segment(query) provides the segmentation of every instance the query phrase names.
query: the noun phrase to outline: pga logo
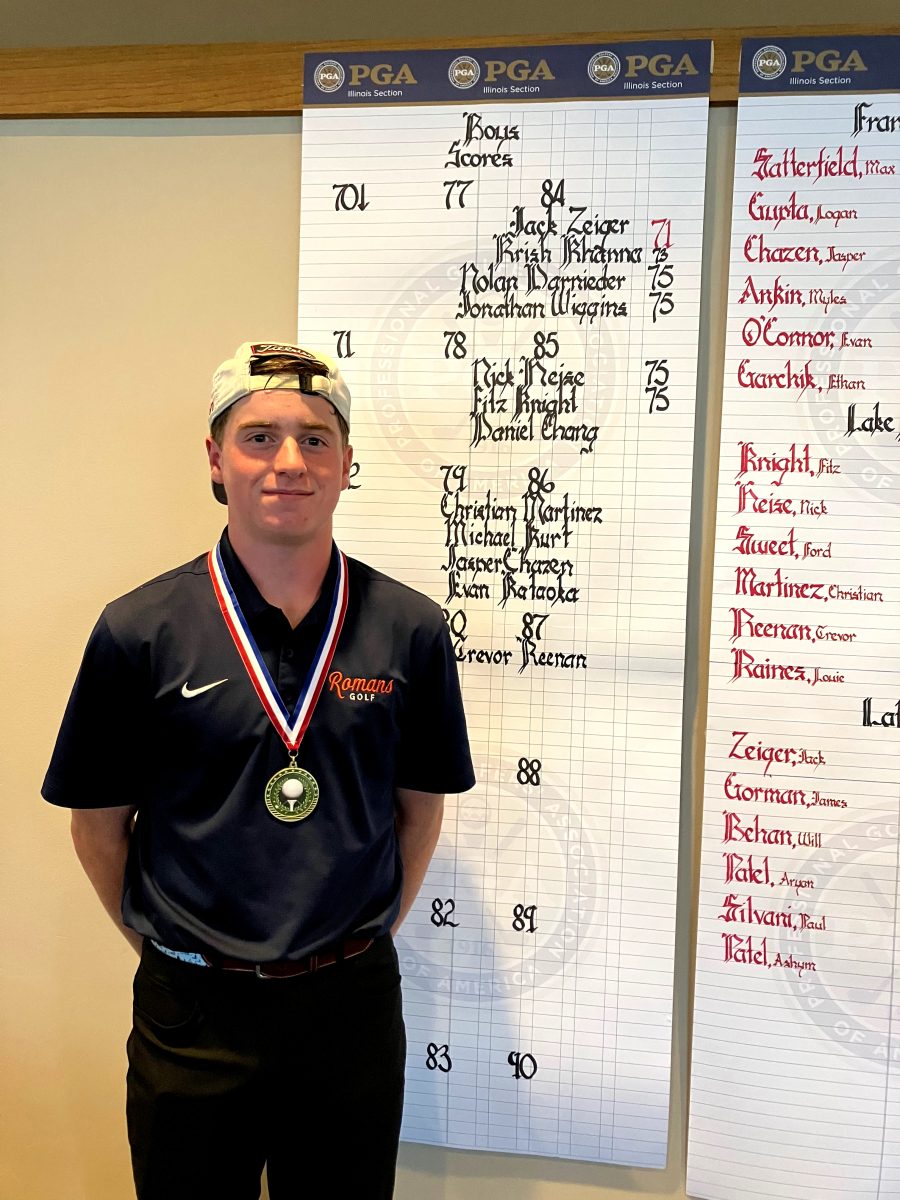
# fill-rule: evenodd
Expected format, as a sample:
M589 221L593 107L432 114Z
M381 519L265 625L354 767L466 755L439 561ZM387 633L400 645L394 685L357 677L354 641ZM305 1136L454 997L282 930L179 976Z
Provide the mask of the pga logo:
M322 93L332 93L337 90L343 85L345 78L345 73L341 64L333 60L325 60L316 67L314 74L315 85Z
M752 68L757 77L765 81L774 80L781 76L787 67L787 57L784 51L776 45L768 45L757 50L753 57Z
M588 75L592 82L601 86L610 84L617 79L621 71L621 62L617 55L610 50L601 50L593 55L588 64Z
M448 71L448 78L453 86L460 89L467 89L475 85L479 80L481 73L480 65L472 56L463 55L455 58L450 64Z
M793 64L790 68L791 75L804 75L808 68L830 74L853 71L858 72L868 70L857 49L846 54L836 49L829 48L819 51L800 49L792 51ZM757 50L753 57L752 66L754 72L761 80L773 80L779 78L788 67L788 56L780 46L768 45Z

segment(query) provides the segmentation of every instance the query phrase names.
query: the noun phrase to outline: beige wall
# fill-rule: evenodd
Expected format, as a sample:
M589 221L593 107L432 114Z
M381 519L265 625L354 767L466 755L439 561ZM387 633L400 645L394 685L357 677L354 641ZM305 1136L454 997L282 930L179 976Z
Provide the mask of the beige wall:
M212 499L205 477L204 431L210 369L253 330L284 338L295 333L300 120L269 122L0 124L0 401L7 458L1 469L4 734L2 868L0 872L0 1035L3 1045L0 1195L11 1200L120 1200L130 1194L122 1112L123 1044L128 1017L130 953L100 910L72 857L65 815L36 798L57 724L88 632L106 600L210 545L225 513ZM108 778L100 762L90 786L108 793L110 804L127 803L129 779ZM132 747L137 774L143 749L137 729Z
M3 432L0 615L5 688L0 883L0 1081L0 1196L14 1200L121 1200L131 1194L123 1118L124 1043L129 1017L130 952L103 916L69 849L66 815L36 798L65 699L89 630L105 600L210 546L224 515L209 495L202 447L209 374L217 362L246 337L289 338L295 333L301 120L9 122L0 125L0 405ZM684 1158L690 960L705 637L703 614L708 599L709 507L714 481L734 109L712 113L706 282L689 628L688 698L674 1029L673 1105L668 1169L660 1172L404 1146L397 1195L402 1200L681 1199ZM108 778L99 762L91 785L116 804L128 802L129 779ZM660 4L641 21L629 9L630 24L656 29L673 19ZM579 4L566 30L597 25L597 7ZM781 20L814 21L823 8L803 2ZM371 15L343 36L381 36ZM694 25L715 19L708 6L695 6ZM143 749L137 728L132 749L137 773ZM893 7L882 3L870 19L889 19ZM310 37L308 27L283 36ZM452 32L435 26L421 35Z

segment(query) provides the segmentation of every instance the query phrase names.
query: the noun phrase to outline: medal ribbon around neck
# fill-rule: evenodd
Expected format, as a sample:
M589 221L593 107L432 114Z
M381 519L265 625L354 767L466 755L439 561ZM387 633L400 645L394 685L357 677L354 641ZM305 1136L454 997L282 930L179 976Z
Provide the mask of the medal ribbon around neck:
M293 713L289 712L268 670L247 623L227 574L218 543L208 556L208 568L217 600L224 620L263 708L287 747L292 761L310 723L338 642L346 614L348 599L347 557L336 547L338 571L325 631L320 642Z

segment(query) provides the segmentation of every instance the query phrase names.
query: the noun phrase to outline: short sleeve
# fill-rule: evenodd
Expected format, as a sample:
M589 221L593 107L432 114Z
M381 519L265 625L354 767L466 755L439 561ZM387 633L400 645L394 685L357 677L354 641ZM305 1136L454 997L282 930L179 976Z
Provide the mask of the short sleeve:
M136 803L130 783L139 767L140 741L143 713L137 671L114 639L105 616L101 615L89 639L64 715L41 791L44 798L51 803L68 808L91 808L114 807Z
M437 630L420 631L414 640L409 695L406 702L396 773L396 783L398 787L439 794L467 791L475 782L456 662L446 625L442 622Z

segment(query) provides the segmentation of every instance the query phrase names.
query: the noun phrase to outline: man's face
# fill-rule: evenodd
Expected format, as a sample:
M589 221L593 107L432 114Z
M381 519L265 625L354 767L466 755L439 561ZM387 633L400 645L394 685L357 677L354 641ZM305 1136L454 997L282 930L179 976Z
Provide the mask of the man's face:
M212 481L223 485L227 493L230 532L258 542L300 545L331 540L332 515L342 490L348 486L352 447L344 447L335 412L327 399L285 388L254 392L232 406L220 447L210 438L206 439Z

